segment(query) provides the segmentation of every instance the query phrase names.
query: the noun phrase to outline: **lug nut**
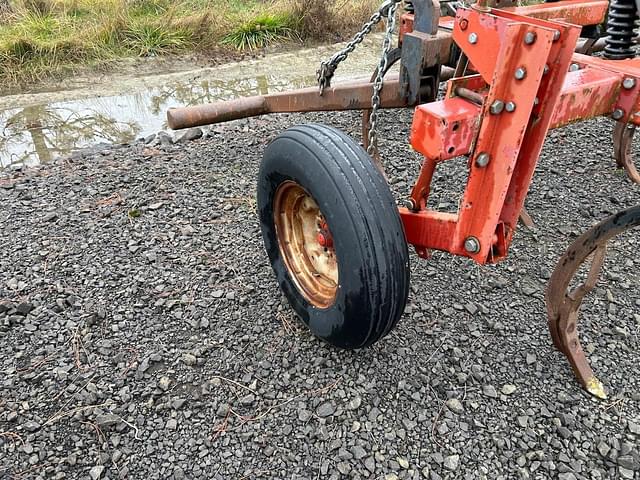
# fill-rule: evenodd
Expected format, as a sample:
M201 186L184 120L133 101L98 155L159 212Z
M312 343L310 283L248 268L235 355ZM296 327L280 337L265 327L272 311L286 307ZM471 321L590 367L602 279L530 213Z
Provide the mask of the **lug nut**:
M503 110L505 105L503 101L500 100L496 100L491 104L490 109L490 113L494 115L500 114Z
M478 40L478 35L475 33L471 33L470 35L469 33L468 39L469 43L474 44L476 44Z
M476 158L475 162L476 166L481 167L483 167L487 166L490 160L490 155L485 152L481 152Z
M636 80L634 78L628 77L624 79L622 84L624 89L630 89L634 88L636 84Z
M516 107L516 105L514 102L510 101L505 104L505 109L506 111L511 113L511 112L515 111Z
M528 45L529 45L533 44L536 40L536 36L537 37L535 32L527 32L525 35L524 39L524 43Z
M476 237L470 236L465 240L464 245L465 250L469 253L475 254L479 252L481 247L479 241Z
M524 67L520 67L518 68L517 68L514 75L517 80L521 80L525 78L526 74L526 70Z
M618 120L622 119L624 115L624 111L622 109L616 108L612 113L612 118L616 120Z

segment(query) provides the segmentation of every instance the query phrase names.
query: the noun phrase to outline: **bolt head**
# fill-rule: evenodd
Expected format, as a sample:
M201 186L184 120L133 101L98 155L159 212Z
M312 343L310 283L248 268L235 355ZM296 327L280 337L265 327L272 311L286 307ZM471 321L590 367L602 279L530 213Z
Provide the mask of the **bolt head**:
M476 166L481 167L483 167L487 166L490 160L490 155L485 152L481 152L476 158L475 162Z
M539 104L539 99L540 98L536 97L534 99L534 106Z
M543 75L545 75L549 73L550 69L549 65L547 64L545 64L543 71Z
M470 35L469 33L468 39L469 43L474 44L476 44L478 40L478 35L475 33L471 33Z
M511 112L515 111L516 107L516 105L514 102L510 101L505 104L505 109L507 112Z
M624 111L622 109L616 108L612 113L612 118L616 120L618 120L622 119L624 115Z
M555 42L559 40L561 35L561 32L558 30L554 30L553 37L553 42Z
M473 237L469 237L465 240L464 245L464 247L467 252L470 253L474 254L479 252L480 250L480 244L477 238Z
M572 72L576 71L580 69L580 66L578 64L574 63L570 65L569 70L571 72Z
M624 89L630 89L634 88L636 84L636 80L634 78L628 77L624 79L622 84Z
M491 104L490 109L490 113L494 115L500 114L503 110L505 105L503 101L500 100L496 100Z
M526 76L526 70L524 67L520 67L518 68L517 68L514 75L517 80L521 80L525 78Z
M535 32L527 32L525 35L524 39L524 43L528 45L529 45L533 44L536 40L537 35L536 34Z

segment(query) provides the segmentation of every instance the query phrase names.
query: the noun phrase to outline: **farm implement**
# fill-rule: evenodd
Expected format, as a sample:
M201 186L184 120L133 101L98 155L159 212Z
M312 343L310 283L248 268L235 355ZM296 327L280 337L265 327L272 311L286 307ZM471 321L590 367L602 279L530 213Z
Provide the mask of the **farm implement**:
M521 7L509 0L479 0L471 6L433 0L387 0L346 47L319 67L318 87L171 110L167 113L170 128L178 129L279 112L363 110L363 147L341 131L316 123L292 127L273 140L264 153L258 180L258 208L265 246L280 286L294 310L315 335L341 348L363 348L391 332L404 311L409 289L409 243L421 258L429 258L432 249L467 257L480 264L496 263L507 255L519 221L531 221L523 207L548 130L600 116L614 119L615 160L633 182L640 182L631 154L631 142L640 118L640 61L635 56L637 6L634 0L565 0ZM606 398L604 386L593 372L580 343L577 324L582 300L597 282L610 239L640 224L640 205L609 217L575 240L558 262L550 280L546 296L549 326L554 344L567 358L582 387L597 397ZM378 111L392 108L413 108L410 145L423 156L421 170L408 198L398 203L393 198L377 146ZM380 62L371 79L332 84L336 68L377 24L384 21L386 26ZM466 161L468 176L456 213L433 210L428 204L435 168L447 161ZM588 270L585 281L575 281L581 268ZM399 29L397 48L391 41ZM399 73L390 73L393 65L399 64Z

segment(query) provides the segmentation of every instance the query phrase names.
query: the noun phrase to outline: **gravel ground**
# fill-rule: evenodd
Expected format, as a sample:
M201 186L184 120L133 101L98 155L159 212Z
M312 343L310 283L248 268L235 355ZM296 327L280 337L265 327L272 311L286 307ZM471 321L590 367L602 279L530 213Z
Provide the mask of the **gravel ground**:
M356 114L306 116L288 115L233 123L213 129L203 137L174 147L164 136L145 143L78 154L36 170L3 173L0 186L0 478L351 479L585 479L640 478L640 365L639 237L631 232L612 243L602 280L583 306L582 337L595 369L611 393L609 401L595 401L580 389L563 357L553 349L546 326L544 288L557 259L575 236L611 213L638 203L638 189L613 169L610 122L601 119L557 131L549 137L527 205L537 227L518 231L508 260L496 266L478 267L469 261L437 252L429 262L412 257L412 290L404 318L392 334L366 351L341 352L313 338L297 321L278 290L261 243L254 198L256 170L266 141L289 125L311 119L332 123L355 134L360 125ZM406 145L408 112L384 115L383 146L394 192L400 197L417 173L418 163ZM450 162L437 171L434 198L441 209L452 209L464 178L464 162Z

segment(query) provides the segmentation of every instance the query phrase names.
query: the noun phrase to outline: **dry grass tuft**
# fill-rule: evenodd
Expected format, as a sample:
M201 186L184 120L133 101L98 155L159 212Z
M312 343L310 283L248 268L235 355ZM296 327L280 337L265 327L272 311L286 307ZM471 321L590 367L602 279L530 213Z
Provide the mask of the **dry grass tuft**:
M123 57L163 55L188 51L204 51L224 44L240 49L256 49L275 42L303 39L319 40L345 38L354 33L378 6L378 0L98 0L10 0L10 8L0 10L0 79L5 83L27 82L68 72L80 66L104 65Z

